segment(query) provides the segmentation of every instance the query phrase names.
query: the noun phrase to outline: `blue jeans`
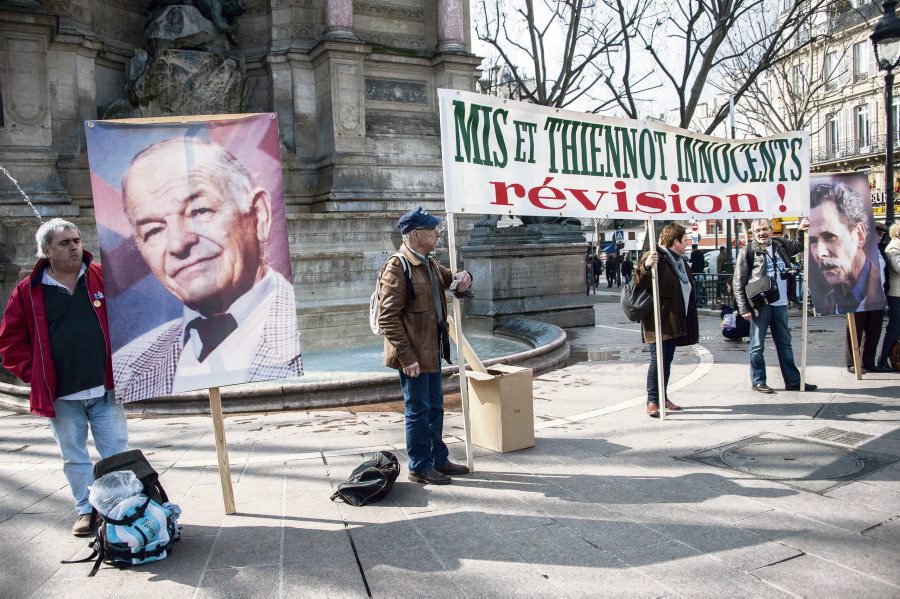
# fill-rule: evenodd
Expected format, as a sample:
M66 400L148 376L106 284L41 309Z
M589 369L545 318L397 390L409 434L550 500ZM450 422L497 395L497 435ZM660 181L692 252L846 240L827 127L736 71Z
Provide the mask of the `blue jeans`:
M54 402L55 417L48 419L63 460L63 470L75 502L75 509L80 514L90 513L92 508L88 501L89 492L88 487L93 481L93 466L87 449L87 433L90 426L96 449L101 457L105 458L128 450L127 424L124 410L121 404L115 403L113 392L108 390L107 395L87 400L58 400Z
M417 378L409 377L400 371L400 381L404 397L407 453L409 457L409 471L424 472L436 466L443 467L448 463L449 450L442 439L443 415L443 399L441 377L440 373L421 373Z
M647 402L659 405L658 370L658 363L656 349L656 342L650 344L651 359L647 377ZM662 341L664 383L667 389L671 368L677 344L677 339L670 339Z
M770 326L782 375L786 386L794 386L800 384L800 374L795 364L791 343L791 336L788 326L788 315L786 306L773 306L767 305L758 310L758 316L751 319L750 330L749 358L752 384L766 384L766 369L764 355L765 342L767 331Z

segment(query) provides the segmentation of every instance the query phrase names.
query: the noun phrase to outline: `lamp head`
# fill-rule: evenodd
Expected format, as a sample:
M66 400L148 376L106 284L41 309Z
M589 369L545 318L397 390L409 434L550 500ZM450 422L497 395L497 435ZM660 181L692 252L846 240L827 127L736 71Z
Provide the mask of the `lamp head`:
M897 0L888 0L883 3L883 15L874 26L872 34L870 38L873 44L877 64L881 70L890 71L897 67L900 62L900 20L895 13L897 4Z

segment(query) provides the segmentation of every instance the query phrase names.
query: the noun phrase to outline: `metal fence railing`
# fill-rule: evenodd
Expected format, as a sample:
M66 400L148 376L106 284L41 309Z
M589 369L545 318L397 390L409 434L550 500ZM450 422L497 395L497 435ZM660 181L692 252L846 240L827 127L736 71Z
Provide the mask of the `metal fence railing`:
M720 310L723 304L734 307L736 303L733 296L732 288L732 274L717 275L713 274L694 273L694 291L698 309L711 309ZM802 286L803 272L797 269L788 283L788 296L789 304L793 306L799 306Z

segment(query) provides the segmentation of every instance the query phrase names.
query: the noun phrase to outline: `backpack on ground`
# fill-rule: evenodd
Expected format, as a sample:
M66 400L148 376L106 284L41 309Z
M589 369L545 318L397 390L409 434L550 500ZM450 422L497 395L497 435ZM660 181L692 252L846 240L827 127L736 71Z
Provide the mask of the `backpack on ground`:
M631 322L641 322L651 314L653 307L652 293L648 290L644 289L638 289L635 285L633 281L629 281L622 289L621 294L621 305L624 313Z
M376 335L383 335L384 331L380 327L378 322L381 312L381 304L380 285L382 276L388 262L386 262L379 272L378 278L375 285L375 289L370 297L369 316L369 322L371 331ZM407 294L408 298L414 296L412 289L410 265L407 258L401 253L397 252L390 257L396 257L400 259L407 286Z
M176 522L182 511L177 505L170 503L155 471L140 450L132 450L109 457L97 463L94 468L95 479L91 488L92 520L100 522L94 540L88 545L93 553L85 558L61 563L82 563L94 561L94 565L88 576L93 577L103 562L120 568L162 560L168 556L174 543L180 539L180 528Z
M350 505L357 507L378 502L386 496L394 484L400 472L400 468L398 460L394 454L388 451L380 451L354 469L347 481L339 485L337 490L331 497L332 502L340 500Z

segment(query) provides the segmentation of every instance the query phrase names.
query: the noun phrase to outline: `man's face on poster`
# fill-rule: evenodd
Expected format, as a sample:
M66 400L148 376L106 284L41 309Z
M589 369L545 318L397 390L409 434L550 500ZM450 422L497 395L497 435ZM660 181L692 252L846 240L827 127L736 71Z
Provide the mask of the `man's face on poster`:
M854 267L864 255L865 232L862 225L848 226L834 202L825 202L811 209L810 251L824 277L830 285L854 284L859 269Z
M127 179L126 208L134 228L136 244L148 266L163 286L184 304L206 316L226 311L233 302L247 291L265 274L263 246L268 237L270 212L268 194L260 188L247 188L249 197L234 197L238 191L228 188L228 180L213 159L214 150L207 146L193 146L190 150L190 167L183 146L176 144L140 159L132 165ZM250 210L241 209L242 201Z

